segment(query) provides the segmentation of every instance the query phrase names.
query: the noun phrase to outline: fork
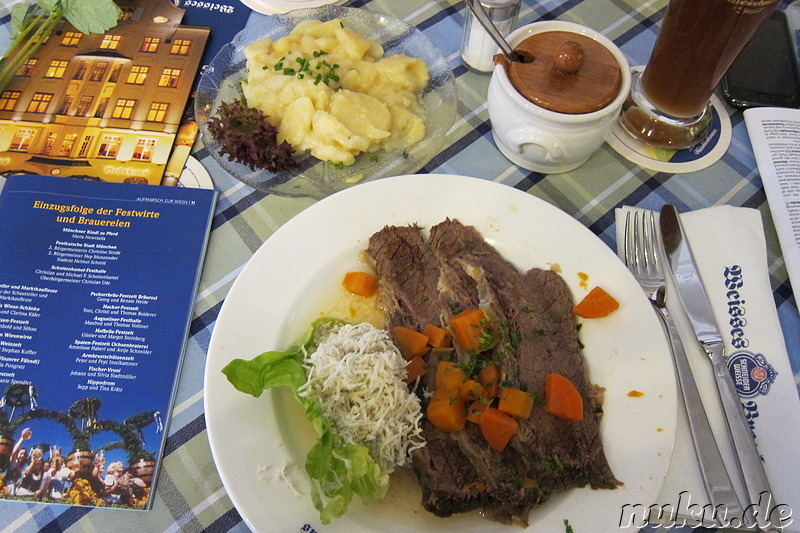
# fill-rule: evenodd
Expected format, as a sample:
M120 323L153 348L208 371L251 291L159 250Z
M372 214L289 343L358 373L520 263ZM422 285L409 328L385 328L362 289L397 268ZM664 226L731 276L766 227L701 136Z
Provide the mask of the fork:
M671 346L678 384L688 416L690 430L705 486L714 509L723 504L728 517L741 517L743 511L724 463L714 436L684 348L673 320L666 306L666 277L663 265L664 252L656 229L655 214L650 211L627 211L625 222L624 258L628 268L634 276L655 309L667 333ZM716 514L710 518L718 519Z

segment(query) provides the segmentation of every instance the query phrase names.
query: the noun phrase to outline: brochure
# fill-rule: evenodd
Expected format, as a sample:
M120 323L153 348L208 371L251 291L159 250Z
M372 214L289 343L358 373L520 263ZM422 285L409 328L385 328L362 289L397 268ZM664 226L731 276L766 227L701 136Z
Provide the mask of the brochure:
M0 499L147 510L164 448L167 422L181 365L216 199L215 190L113 183L34 175L9 176L0 194L0 372Z
M210 27L211 31L205 49L201 58L199 71L201 75L223 46L231 42L239 31L243 29L251 13L250 9L238 0L219 0L212 2L201 0L184 0L180 5L185 11L183 23L190 26ZM199 133L194 116L194 95L201 76L196 75L192 88L192 95L187 102L175 142L161 182L162 185L183 185L181 171L185 164Z
M800 109L762 107L747 109L744 113L745 122L768 201L793 290L797 294L800 289L800 172Z
M197 126L184 120L184 110L192 92L211 28L182 24L185 10L168 0L114 0L123 12L117 25L104 33L82 33L65 20L60 23L52 35L41 44L0 93L0 175L25 174L42 174L95 179L113 182L161 184L166 173L173 177L164 184L175 185L189 152ZM8 49L10 55L20 54L20 61L25 58L24 47ZM170 158L176 143L180 157ZM11 17L5 30L10 32L15 19ZM0 41L0 55L7 52Z

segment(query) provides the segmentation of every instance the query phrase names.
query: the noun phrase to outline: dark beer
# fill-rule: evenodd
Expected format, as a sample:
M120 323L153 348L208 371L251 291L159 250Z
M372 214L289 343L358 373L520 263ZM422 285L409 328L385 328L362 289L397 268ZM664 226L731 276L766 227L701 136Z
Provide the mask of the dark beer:
M717 85L736 57L752 37L763 22L778 4L780 0L670 0L654 49L641 78L642 90L649 101L661 112L672 117L686 118L699 116L707 106L710 98Z

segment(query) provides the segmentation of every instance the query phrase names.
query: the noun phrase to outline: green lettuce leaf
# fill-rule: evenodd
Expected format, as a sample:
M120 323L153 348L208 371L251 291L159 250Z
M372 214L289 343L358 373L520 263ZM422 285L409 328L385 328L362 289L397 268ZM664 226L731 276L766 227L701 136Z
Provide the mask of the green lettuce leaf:
M321 405L309 398L299 396L296 390L308 380L302 363L305 356L315 351L318 345L339 328L345 322L329 318L320 318L313 322L311 327L285 350L265 352L250 360L236 359L224 367L222 371L237 390L258 397L268 388L286 386L295 392L295 397L306 409L306 418L311 422L319 437L318 442L307 452L305 468L311 480L311 498L323 524L328 524L331 520L344 514L354 496L359 496L364 504L384 498L388 488L389 475L382 471L365 446L344 443L342 438L333 431L330 421L325 418Z
M273 387L286 386L296 391L298 387L305 383L307 378L302 362L304 356L303 347L312 340L313 326L284 351L272 351L263 353L250 360L234 359L221 370L237 390L256 397L260 397L264 390Z
M14 5L11 10L11 32L13 37L26 29L38 14L48 14L59 18L64 17L79 31L86 34L93 33L103 33L116 25L123 12L113 0L39 0L34 3L22 1Z
M79 31L86 34L91 33L103 33L116 25L119 18L122 14L122 10L111 0L62 0L62 4L65 18Z
M50 12L55 11L59 8L62 3L62 0L38 0L37 4L40 8L46 12Z
M22 2L14 5L11 10L11 21L10 25L11 31L11 36L14 37L26 27L30 19L29 17L34 14L36 9L34 5Z

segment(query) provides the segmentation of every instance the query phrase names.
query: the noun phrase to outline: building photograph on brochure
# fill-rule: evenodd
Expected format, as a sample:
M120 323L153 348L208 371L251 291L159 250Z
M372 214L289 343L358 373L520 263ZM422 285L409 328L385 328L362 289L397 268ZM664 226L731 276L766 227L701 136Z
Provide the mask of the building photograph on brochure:
M97 6L109 5L120 14L114 25L105 31L82 32L67 20L57 21L49 34L33 47L11 46L0 63L0 174L29 173L117 182L175 185L197 134L197 125L185 111L210 33L210 28L183 24L185 11L168 1L105 0ZM22 20L38 21L32 4L21 4L29 8ZM2 73L12 67L14 72ZM25 27L17 33L24 35Z

